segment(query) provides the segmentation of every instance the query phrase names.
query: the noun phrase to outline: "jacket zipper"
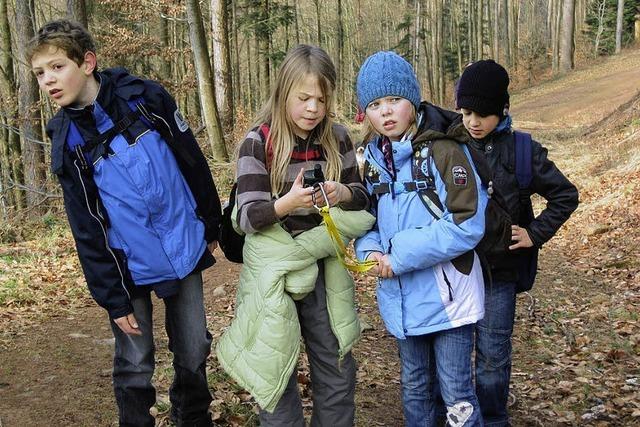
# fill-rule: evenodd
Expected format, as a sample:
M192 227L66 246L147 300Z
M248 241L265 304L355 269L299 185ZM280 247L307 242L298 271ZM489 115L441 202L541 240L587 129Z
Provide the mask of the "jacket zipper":
M450 282L443 268L442 270L443 276L448 288L449 297L449 301L452 302L453 302L453 296L452 287Z

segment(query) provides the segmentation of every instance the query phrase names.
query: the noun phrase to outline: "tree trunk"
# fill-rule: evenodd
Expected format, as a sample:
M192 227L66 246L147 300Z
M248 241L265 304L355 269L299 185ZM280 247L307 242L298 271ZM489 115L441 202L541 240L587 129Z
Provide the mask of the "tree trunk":
M564 0L562 14L562 26L560 52L560 72L565 73L574 68L574 24L575 0Z
M477 53L477 59L479 60L484 57L483 52L483 0L477 0L476 7L476 41L477 45L476 49Z
M503 9L502 13L503 23L504 28L505 42L503 43L505 51L505 58L507 66L511 66L511 41L512 31L510 25L509 11L510 9L510 0L502 0Z
M232 86L234 89L232 93L234 97L234 107L237 108L241 103L245 108L246 106L243 101L242 91L243 91L240 74L240 48L238 38L239 26L237 14L236 0L231 0L232 14L231 16L233 24L228 27L233 29L232 33L233 55L233 65L232 69L233 73Z
M258 81L260 86L261 102L269 97L270 89L270 57L271 53L270 48L271 30L269 27L268 23L270 19L270 13L269 0L262 0L260 17L263 23L260 27L258 34L256 34L256 38L258 45L256 53L259 57L259 68Z
M219 109L225 139L229 137L233 129L234 121L234 108L233 91L231 77L231 62L229 40L228 23L227 0L212 0L211 5L212 27L213 68L215 83L216 102Z
M337 0L337 19L338 23L337 36L337 46L338 50L336 67L338 74L337 78L339 99L341 105L345 104L346 100L345 98L346 92L344 89L347 85L343 78L344 72L344 28L343 15L342 0Z
M0 0L0 123L6 126L0 133L0 160L1 176L4 201L10 206L14 206L18 209L24 208L24 201L23 194L16 186L11 189L12 183L23 183L23 177L22 164L20 160L21 154L20 140L19 135L13 130L17 126L16 87L10 26L9 21L7 0Z
M216 103L215 88L213 84L212 71L206 42L206 38L199 4L197 0L187 0L186 5L190 39L192 47L203 117L207 130L209 143L215 160L224 162L228 161L228 156Z
M492 55L496 62L500 63L499 46L500 46L499 39L500 8L500 0L494 0L493 21L493 50Z
M85 0L66 0L67 16L68 17L82 24L86 28L88 28L88 20L86 8Z
M322 31L321 26L320 5L320 1L318 0L313 0L315 7L316 16L317 34L317 44L318 46L322 46Z
M561 0L552 0L553 13L552 16L553 27L552 32L552 71L555 75L559 70L560 65L560 36L562 17L562 10L560 6Z
M169 25L166 16L166 6L162 5L160 11L159 26L160 40L163 51L163 54L159 58L160 73L163 79L170 80L172 76L171 71L171 61L168 59L172 57L170 54L170 48Z
M21 70L19 74L18 107L22 140L22 157L24 169L24 183L27 189L26 196L27 206L30 210L30 215L35 216L39 215L41 211L40 205L45 183L44 146L37 142L42 141L42 127L40 109L36 106L39 100L38 87L33 74L27 65L26 56L26 48L28 41L35 35L34 27L33 2L24 0L16 2L16 19L18 55L24 61L20 64Z
M624 0L618 0L617 5L617 13L616 28L615 51L616 54L620 53L622 46L622 31L623 27L624 7Z

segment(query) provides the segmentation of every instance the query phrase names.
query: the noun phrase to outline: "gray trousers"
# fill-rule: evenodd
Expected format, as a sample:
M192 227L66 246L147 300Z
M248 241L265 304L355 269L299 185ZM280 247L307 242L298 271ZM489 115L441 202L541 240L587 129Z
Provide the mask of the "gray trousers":
M310 366L313 401L313 413L310 426L317 427L329 426L349 427L354 425L355 409L354 399L356 366L351 353L347 354L339 364L338 359L338 342L331 329L326 303L326 292L324 282L324 264L319 262L319 272L314 291L301 300L296 302L301 329ZM297 385L297 369L294 369L283 395L272 414L260 409L260 426L287 427L304 427L302 404Z
M206 320L203 299L202 277L200 273L195 273L181 280L179 294L163 299L165 307L165 325L169 341L169 348L173 355L174 378L169 393L170 400L172 404L171 416L178 426L211 426L211 421L208 410L212 398L208 386L205 368L211 345L212 338L206 327ZM141 427L145 426L154 427L155 421L148 411L156 400L156 393L151 381L155 366L151 295L147 294L132 300L134 314L142 332L141 336L127 335L111 320L111 325L115 340L113 382L116 401L119 409L119 425Z

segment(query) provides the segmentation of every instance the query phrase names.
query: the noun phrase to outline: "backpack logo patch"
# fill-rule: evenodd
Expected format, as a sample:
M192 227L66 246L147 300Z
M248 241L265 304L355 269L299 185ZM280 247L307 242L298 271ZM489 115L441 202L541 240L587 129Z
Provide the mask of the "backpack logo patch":
M176 109L174 113L174 119L178 128L181 132L185 132L189 127L178 109Z
M452 169L453 179L454 185L461 186L465 186L467 185L468 175L466 169L462 166L454 166Z

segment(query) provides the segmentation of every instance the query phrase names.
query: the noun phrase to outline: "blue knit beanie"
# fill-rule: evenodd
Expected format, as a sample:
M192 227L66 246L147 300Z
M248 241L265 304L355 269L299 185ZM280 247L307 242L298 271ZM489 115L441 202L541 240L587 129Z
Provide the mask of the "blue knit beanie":
M367 58L359 70L356 86L359 107L364 111L370 102L382 97L391 96L399 96L408 100L413 104L417 111L421 100L420 87L412 67L406 60L394 52L388 51L380 51Z

